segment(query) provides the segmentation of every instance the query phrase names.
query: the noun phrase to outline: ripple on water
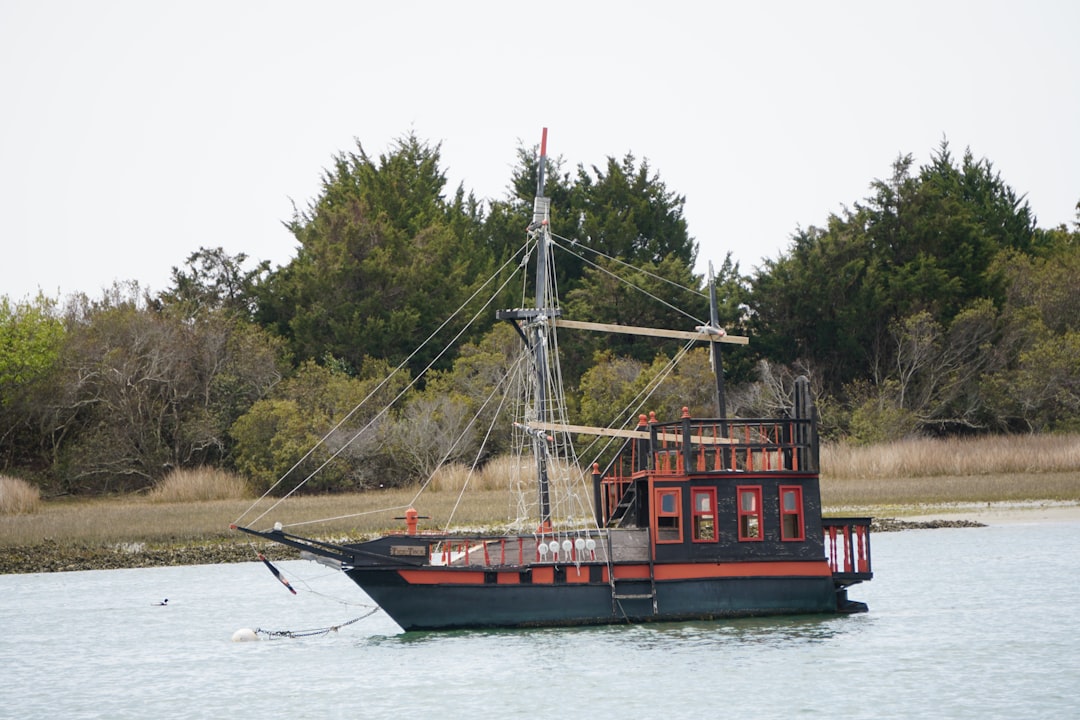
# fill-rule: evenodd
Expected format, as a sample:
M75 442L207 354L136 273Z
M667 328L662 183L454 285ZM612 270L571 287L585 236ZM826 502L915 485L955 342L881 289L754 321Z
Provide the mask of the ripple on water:
M404 634L381 612L326 636L233 643L230 636L240 627L299 630L339 624L366 612L366 599L344 576L298 560L280 564L300 594L293 597L258 564L0 576L0 649L7 688L27 688L7 697L0 715L22 718L202 718L219 714L267 717L465 717L534 718L545 715L610 717L628 713L720 718L737 711L761 719L830 716L887 718L930 717L1073 718L1080 667L1080 586L1075 581L1075 548L1080 547L1080 523L891 532L873 537L874 581L851 589L851 597L868 602L871 612L848 617L798 617L585 628Z

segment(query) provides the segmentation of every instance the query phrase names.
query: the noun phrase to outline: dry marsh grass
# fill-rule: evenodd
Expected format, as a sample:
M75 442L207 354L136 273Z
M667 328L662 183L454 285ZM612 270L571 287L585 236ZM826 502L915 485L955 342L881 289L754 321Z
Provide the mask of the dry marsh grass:
M1080 435L1054 435L999 436L967 439L944 439L916 438L872 446L855 446L840 444L822 445L820 462L823 477L841 480L856 480L937 477L957 477L1000 474L1057 473L1080 470Z
M836 508L876 508L878 513L904 514L908 509L956 503L1011 502L1034 500L1080 501L1080 435L1046 435L1042 436L1016 436L942 440L922 438L872 446L823 445L821 449L821 484L823 505Z
M467 484L471 491L507 490L511 488L515 478L534 476L536 470L530 456L501 456L493 459L479 469L471 471L466 465L456 464L444 466L435 472L429 484L430 489L437 492L460 492Z
M156 485L147 495L148 500L159 503L182 502L193 502L250 498L251 494L249 486L245 479L234 473L215 468L202 467L193 469L178 469L171 472Z
M271 497L257 502L237 497L173 500L152 493L142 498L80 499L64 498L36 503L35 508L15 515L5 510L0 516L0 546L29 545L50 539L63 543L104 544L138 542L150 543L247 542L250 537L228 529L233 521L263 529L278 521L289 522L294 530L329 537L362 537L389 530L402 530L404 510L414 505L426 519L421 521L421 528L444 529L453 517L453 528L483 528L506 524L516 511L507 491L516 461L504 460L471 477L463 468L450 468L434 478L421 495L419 487L385 489L345 495L292 497L276 508ZM865 448L826 445L822 449L822 498L826 511L893 516L917 513L928 506L959 503L1040 500L1080 502L1080 435L946 441L916 440ZM459 501L468 478L468 503ZM201 485L185 476L177 484ZM3 496L8 497L8 480L4 479ZM221 479L207 481L216 489ZM314 524L323 517L337 519Z
M230 525L242 517L241 524L264 529L279 521L291 523L290 527L300 533L310 521L311 533L321 536L360 537L404 527L402 516L415 499L417 488L409 488L340 495L326 495L290 498L278 508L271 509L272 501L268 499L254 506L251 500L232 499L195 502L153 502L145 498L127 499L59 499L44 503L38 511L30 514L0 516L0 546L33 545L47 540L95 545L137 542L156 544L234 541L247 542L251 537L230 529ZM454 511L454 526L489 526L507 516L507 493L501 490L487 490L469 494L469 504ZM458 498L457 492L424 493L424 502L415 504L426 518L421 521L421 528L442 529L448 521ZM325 518L336 518L329 521L314 523Z
M132 542L162 542L192 541L227 536L228 523L239 513L238 507L245 503L239 500L190 503L151 503L144 499L83 499L61 498L43 503L41 509L33 514L0 517L0 545L25 545L51 540L62 543L106 544Z
M41 496L38 488L21 479L0 475L0 515L13 515L30 514L35 512L41 507Z
M859 509L874 515L892 515L917 514L931 506L941 506L976 503L1006 503L1028 501L1080 502L1080 470L1071 472L1028 474L990 474L975 476L954 476L872 479L874 480L821 478L822 502L826 509Z

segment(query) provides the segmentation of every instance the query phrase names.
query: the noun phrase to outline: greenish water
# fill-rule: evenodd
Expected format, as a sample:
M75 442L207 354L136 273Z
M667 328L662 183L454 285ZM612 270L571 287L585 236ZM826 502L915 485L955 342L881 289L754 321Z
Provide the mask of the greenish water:
M870 605L869 614L831 618L794 618L549 630L404 634L380 611L329 635L242 643L230 641L238 628L299 631L342 623L367 613L366 598L343 575L303 560L279 564L300 595L292 596L259 564L0 576L0 652L5 679L0 718L428 718L651 717L854 718L1075 718L1080 712L1080 585L1077 581L1080 522L891 532L873 536L874 581L852 589L851 596Z

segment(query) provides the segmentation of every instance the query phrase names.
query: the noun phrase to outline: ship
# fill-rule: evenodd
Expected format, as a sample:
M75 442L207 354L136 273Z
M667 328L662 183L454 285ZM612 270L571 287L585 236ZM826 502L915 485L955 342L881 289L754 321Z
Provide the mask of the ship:
M496 318L513 326L527 361L526 395L512 429L524 450L534 514L505 530L479 532L459 529L421 530L421 508L408 507L399 531L352 543L298 533L279 522L259 529L238 519L232 529L300 551L300 555L340 569L404 631L571 626L719 620L736 617L818 614L841 615L868 611L865 603L848 598L849 587L872 579L869 517L823 517L820 486L818 417L806 376L795 379L785 411L772 418L736 418L726 413L723 374L723 344L746 344L749 338L729 334L719 325L715 286L709 278L710 318L688 328L647 328L565 319L555 289L550 199L544 195L547 136L545 127L540 145L535 199L520 268L534 279L535 299L530 306L496 310ZM560 332L624 333L706 346L714 373L715 414L694 418L686 407L667 420L645 411L615 427L603 428L571 424L562 391L557 337ZM605 440L593 461L581 458L574 441L591 437ZM562 509L558 496L575 496L579 511Z

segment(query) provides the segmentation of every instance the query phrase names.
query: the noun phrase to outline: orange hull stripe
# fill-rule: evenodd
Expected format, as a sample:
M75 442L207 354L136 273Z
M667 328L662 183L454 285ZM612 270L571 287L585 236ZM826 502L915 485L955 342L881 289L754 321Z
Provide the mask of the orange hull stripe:
M533 584L550 584L554 583L554 566L544 566L542 567L534 567L532 570L532 580Z
M649 579L649 567L646 565L633 565L631 566L614 566L614 574L617 579ZM608 575L605 570L605 577Z
M566 584L575 584L588 583L590 579L590 570L586 567L566 566Z
M828 564L823 561L797 561L708 564L692 563L655 566L655 576L657 580L671 580L734 577L759 577L814 576L828 577L832 574ZM621 576L616 567L616 578Z
M698 563L663 564L654 566L655 578L659 580L683 580L738 577L829 577L832 573L826 561L786 561L782 562L759 562L714 564ZM484 571L469 571L432 567L423 569L398 571L402 578L413 585L440 584L484 584ZM615 574L617 579L649 579L649 566L644 565L615 565ZM554 584L554 568L550 566L533 567L532 584ZM588 569L566 566L566 584L589 583ZM499 584L513 584L519 579L516 573L499 573ZM606 567L603 580L607 581Z
M410 584L416 585L433 584L484 584L484 571L469 571L451 570L434 567L430 569L414 570L399 570L399 575Z

